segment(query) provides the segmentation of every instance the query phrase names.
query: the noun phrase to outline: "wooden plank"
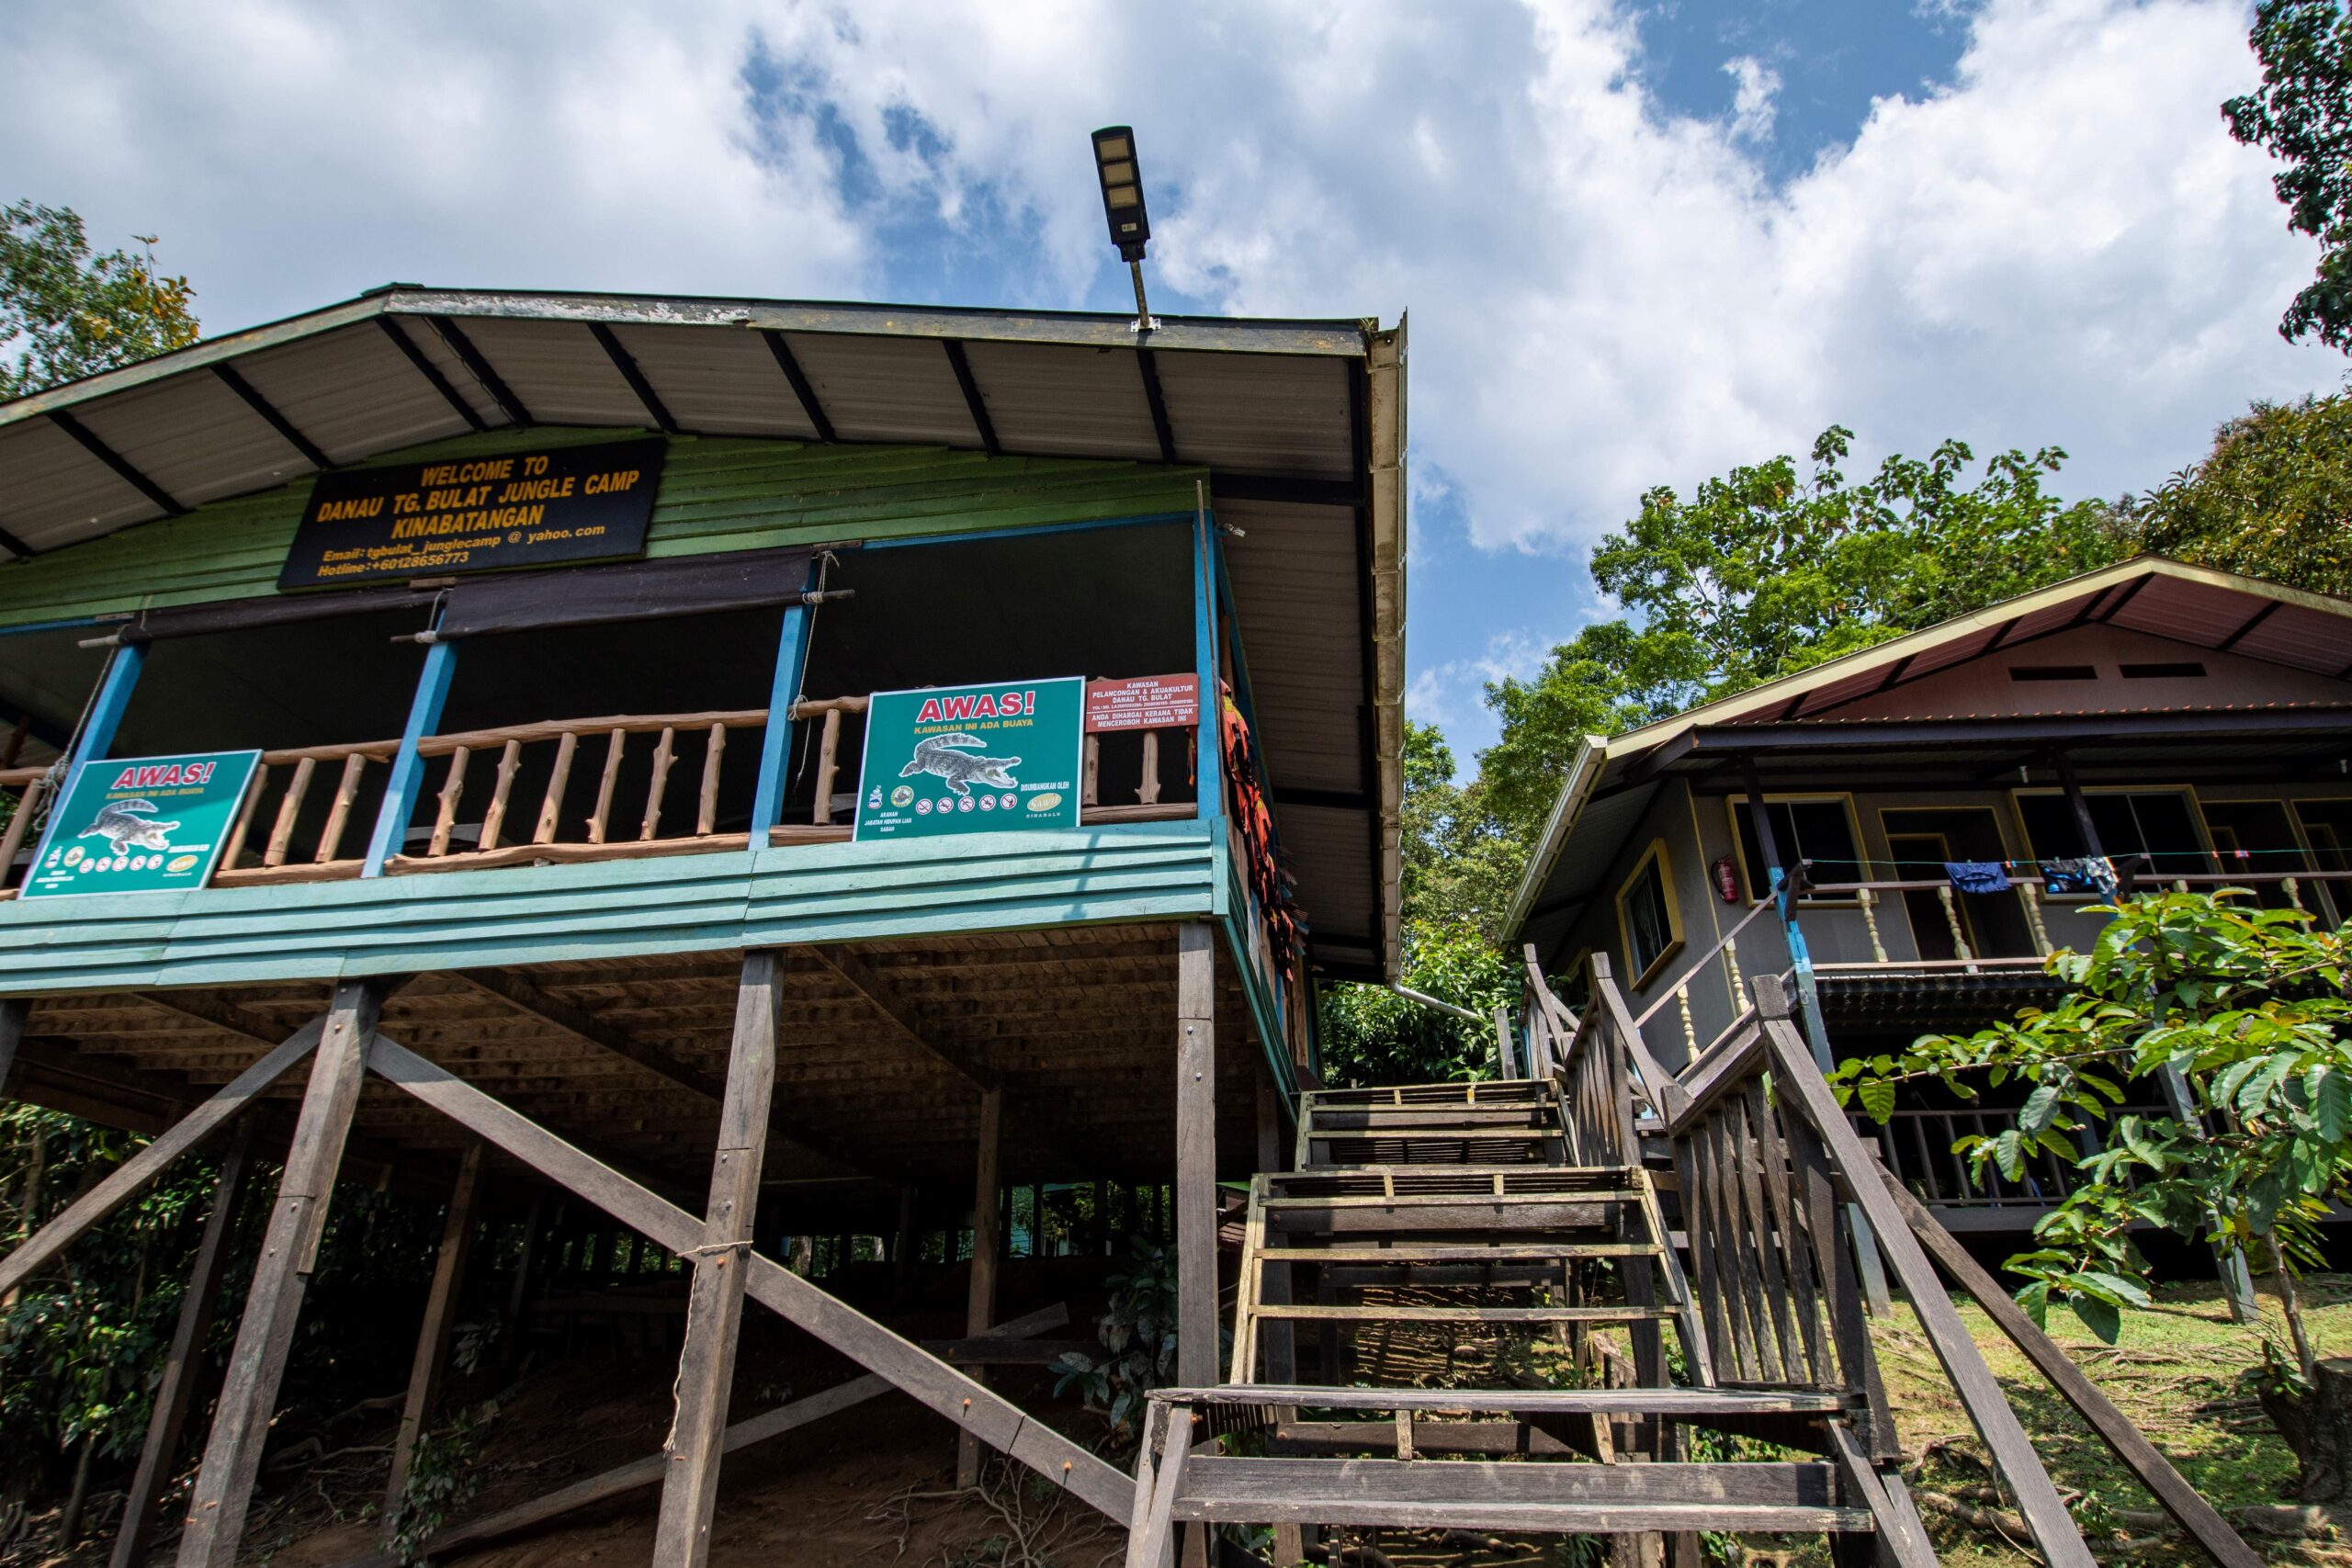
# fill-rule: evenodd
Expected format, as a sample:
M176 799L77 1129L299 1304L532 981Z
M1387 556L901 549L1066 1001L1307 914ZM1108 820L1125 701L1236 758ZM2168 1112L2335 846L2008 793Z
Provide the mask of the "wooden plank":
M1412 1435L1419 1454L1499 1457L1508 1455L1566 1456L1573 1451L1566 1444L1528 1423L1509 1421L1453 1421L1415 1425ZM1399 1429L1390 1422L1348 1421L1313 1422L1283 1420L1268 1429L1268 1450L1283 1455L1325 1456L1395 1452Z
M974 1086L985 1090L1000 1087L1001 1076L967 1048L939 1038L936 1030L922 1022L886 980L853 951L842 947L820 948L812 946L802 950L834 975L879 1012L901 1038L967 1078Z
M379 982L356 981L341 985L322 1022L311 1074L251 1286L177 1552L179 1568L233 1568L276 1401L365 1072L368 1044L376 1022L383 988Z
M1134 1492L1132 1480L969 1378L775 1263L753 1253L748 1260L747 1293L845 1356L879 1373L911 1396L1116 1520L1127 1517ZM379 1032L369 1063L379 1075L661 1246L681 1252L695 1246L701 1226L691 1215Z
M1769 1102L1759 1078L1747 1090L1749 1112L1757 1135L1757 1157L1772 1225L1781 1239L1781 1253L1786 1263L1792 1300L1790 1304L1798 1326L1800 1343L1790 1346L1792 1377L1802 1374L1806 1381L1826 1384L1835 1380L1821 1332L1822 1306L1815 1280L1810 1239L1798 1229L1792 1198L1790 1156L1781 1133L1776 1109ZM1801 1367L1793 1362L1800 1344L1804 1359Z
M137 1194L178 1156L203 1140L229 1118L243 1109L319 1043L326 1021L322 1019L305 1026L123 1163L0 1262L0 1295L5 1295L62 1250L70 1242Z
M1926 1251L1961 1288L1966 1291L2055 1388L2128 1464L2158 1502L2221 1568L2259 1568L2264 1561L2148 1439L2139 1427L2125 1416L1919 1201L1882 1168L1880 1171L1892 1201Z
M470 1240L483 1145L476 1139L465 1145L447 1210L401 1417L396 1429L387 1486L385 1509L388 1516L402 1503L416 1449L438 1404L444 1369L447 1365Z
M1739 1206L1748 1255L1760 1271L1761 1290L1755 1295L1759 1346L1764 1351L1768 1381L1793 1381L1803 1373L1793 1356L1799 1341L1789 1308L1789 1290L1771 1214L1764 1202L1760 1172L1760 1143L1750 1118L1763 1104L1761 1080L1750 1085L1748 1095L1726 1101L1726 1115L1719 1119L1736 1147L1728 1172Z
M150 991L135 993L141 1002L207 1024L220 1030L273 1048L283 1041L282 1031L259 1016L205 993L194 991Z
M1938 1568L1939 1559L1915 1510L1906 1506L1899 1506L1890 1497L1887 1487L1849 1427L1833 1424L1829 1429L1833 1456L1845 1481L1871 1512L1876 1524L1882 1562L1891 1558L1895 1568Z
M153 1539L163 1492L170 1479L202 1377L206 1341L227 1271L238 1203L252 1165L253 1121L241 1122L237 1137L224 1156L197 1249L173 1336L166 1350L142 1447L127 1491L122 1519L110 1557L110 1568L135 1568L143 1562Z
M1841 1170L1849 1173L1849 1190L1908 1295L1939 1361L1970 1414L2050 1568L2091 1568L2095 1561L2026 1434L1884 1183L1867 1174L1876 1168L1838 1106L1806 1046L1785 1019L1767 1019L1763 1026L1775 1066L1776 1091L1795 1100Z
M1167 1411L1161 1422L1162 1432L1150 1487L1136 1486L1126 1558L1126 1568L1161 1568L1172 1559L1174 1544L1172 1524L1176 1500L1183 1486L1193 1439L1193 1415L1190 1409L1180 1406ZM1145 1450L1151 1451L1148 1436Z
M685 1334L674 1391L675 1407L667 1450L673 1465L664 1478L653 1555L660 1568L699 1568L708 1560L711 1524L744 1297L744 1261L750 1255L774 1091L782 998L779 967L774 953L755 951L743 957L727 1083L700 1245L687 1251L693 1265Z
M1148 1397L1165 1403L1212 1405L1276 1406L1384 1411L1404 1408L1427 1413L1519 1412L1577 1415L1600 1413L1621 1416L1655 1411L1673 1416L1792 1414L1837 1414L1851 1408L1854 1399L1842 1392L1802 1389L1647 1388L1604 1387L1512 1389L1392 1388L1230 1383L1155 1389Z
M1216 1262L1217 1209L1215 1136L1215 929L1206 921L1192 921L1178 927L1176 962L1177 1010L1176 1169L1175 1184L1178 1304L1177 1379L1188 1384L1207 1383L1215 1379L1219 1348Z
M978 1110L973 1206L974 1223L974 1251L968 1270L967 1334L978 1335L995 1320L997 1280L1003 1244L1001 1206L1002 1089L992 1084L982 1090ZM958 1438L957 1485L966 1488L978 1483L980 1461L978 1438L967 1430Z

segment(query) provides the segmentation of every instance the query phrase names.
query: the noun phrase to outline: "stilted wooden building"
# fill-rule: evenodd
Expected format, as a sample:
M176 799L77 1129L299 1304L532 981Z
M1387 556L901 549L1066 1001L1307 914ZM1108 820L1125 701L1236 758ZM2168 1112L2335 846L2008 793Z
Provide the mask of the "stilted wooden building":
M759 1301L965 1428L1124 1522L1130 1478L761 1253L763 1235L976 1231L971 1331L991 1330L1001 1186L1037 1180L1171 1184L1189 1377L1216 1375L1215 1181L1256 1171L1315 1068L1315 986L1396 972L1405 334L1371 321L1160 319L722 299L447 291L401 286L0 405L0 1057L9 1095L161 1136L0 1267L13 1284L238 1112L284 1173L178 1551L189 1566L233 1560L305 1282L338 1176L451 1192L453 1214L508 1175L550 1183L693 1264L692 1295L660 1522L662 1561L698 1562L707 1548L741 1302ZM398 1462L430 1407L452 1293L447 1256L429 1305Z

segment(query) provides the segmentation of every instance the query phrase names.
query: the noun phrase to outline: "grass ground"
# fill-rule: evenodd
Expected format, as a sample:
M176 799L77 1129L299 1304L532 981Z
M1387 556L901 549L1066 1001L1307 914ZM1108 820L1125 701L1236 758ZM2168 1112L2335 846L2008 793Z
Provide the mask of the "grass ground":
M2265 1292L2263 1328L2232 1323L2216 1284L2165 1286L2154 1311L2126 1313L2119 1343L2104 1346L2067 1313L2052 1313L2050 1330L2076 1362L2225 1517L2246 1506L2292 1502L2298 1466L2256 1403L2249 1374L2260 1362L2263 1332L2287 1343L2275 1297ZM2150 1528L2157 1505L2095 1433L2045 1382L1981 1310L1962 1299L1961 1313L2101 1557L2199 1563L2204 1558L2185 1538ZM1908 1308L1899 1306L1894 1318L1873 1327L1904 1450L1922 1461L1913 1486L1985 1514L2000 1512L1973 1428ZM1973 1526L1928 1503L1922 1506L1946 1562L1967 1568L2011 1568L2039 1560L1980 1521ZM2305 1314L2320 1356L2352 1354L2352 1275L2318 1275L2303 1282ZM2263 1542L2278 1561L2352 1562L2352 1552L2330 1542Z

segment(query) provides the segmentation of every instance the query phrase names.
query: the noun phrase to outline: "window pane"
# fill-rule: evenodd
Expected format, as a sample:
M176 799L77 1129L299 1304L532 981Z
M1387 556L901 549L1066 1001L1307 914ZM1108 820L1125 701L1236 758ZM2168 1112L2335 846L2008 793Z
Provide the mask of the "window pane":
M1633 886L1628 888L1621 902L1630 950L1629 958L1633 972L1628 981L1636 981L1667 950L1672 940L1659 858L1654 854L1645 863Z
M1772 825L1776 849L1784 863L1811 858L1818 863L1815 881L1837 882L1860 879L1863 869L1846 804L1841 800L1822 801L1768 801L1766 809ZM1751 900L1762 898L1770 886L1764 858L1755 838L1752 817L1745 798L1734 797L1735 819L1747 894Z
M2297 803L2297 812L2302 820L2321 868L2336 872L2352 871L2352 801L2306 801Z
M2031 855L2039 861L2080 856L2085 852L2083 840L2071 807L2064 795L2036 793L2017 797Z

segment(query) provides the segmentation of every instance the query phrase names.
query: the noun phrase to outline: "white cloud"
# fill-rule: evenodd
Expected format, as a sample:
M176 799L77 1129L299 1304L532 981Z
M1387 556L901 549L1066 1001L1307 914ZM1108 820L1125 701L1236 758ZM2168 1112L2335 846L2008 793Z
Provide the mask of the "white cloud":
M1492 633L1482 650L1475 656L1431 664L1419 671L1408 682L1405 695L1405 713L1413 722L1436 725L1455 743L1457 768L1466 771L1474 761L1474 751L1493 740L1494 721L1483 707L1484 686L1509 679L1526 680L1541 670L1555 646L1574 632L1555 636L1542 635L1523 626Z
M1735 98L1729 134L1735 143L1757 143L1770 139L1775 118L1775 99L1782 85L1779 73L1754 56L1743 56L1726 62L1722 69L1735 80Z
M1948 91L1881 100L1853 142L1779 186L1752 153L1774 107L1769 71L1741 61L1727 119L1671 117L1646 93L1628 0L1549 0L1459 9L1317 0L1147 8L1060 0L947 8L925 0L714 0L684 11L592 1L324 9L285 0L30 0L0 15L11 89L0 101L0 193L77 205L107 240L160 230L166 264L193 274L216 328L305 308L394 276L423 281L839 296L879 291L901 245L936 245L944 285L1062 303L1107 274L1084 131L1113 119L1136 123L1156 213L1155 276L1225 310L1336 315L1413 311L1413 457L1452 487L1480 545L1565 548L1624 518L1641 490L1805 445L1832 420L1855 426L1871 454L1963 434L1980 448L2058 442L2076 455L2064 489L2112 492L2170 472L2245 400L2334 384L2341 360L2278 344L2272 324L2313 261L2310 244L2286 232L2262 157L2228 141L2216 105L2253 79L2242 0L2003 0L1943 9L1971 41Z

